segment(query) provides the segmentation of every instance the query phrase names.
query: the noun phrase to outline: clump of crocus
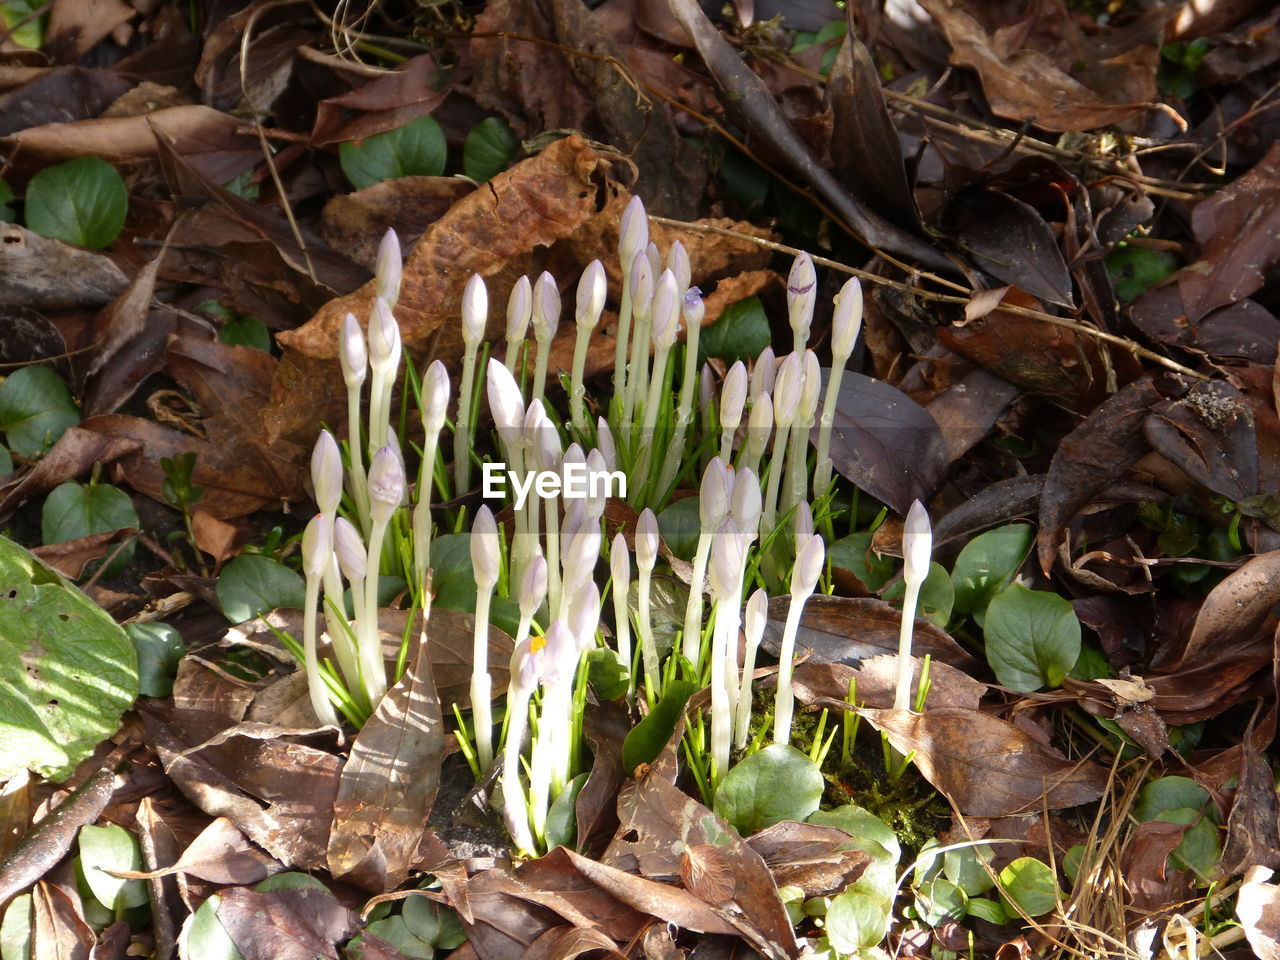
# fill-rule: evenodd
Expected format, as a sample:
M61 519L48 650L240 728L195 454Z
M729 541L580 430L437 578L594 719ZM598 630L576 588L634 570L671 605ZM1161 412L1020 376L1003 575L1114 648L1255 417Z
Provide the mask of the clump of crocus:
M825 493L831 482L832 466L830 455L830 442L840 387L845 367L853 351L861 326L863 311L863 297L860 283L856 277L846 282L835 300L831 342L832 364L823 403L816 456L813 495L818 497Z
M921 587L929 572L932 544L931 527L927 511L920 501L915 500L909 510L904 525L902 541L904 563L903 574L905 589L901 619L894 710L909 710L911 701L910 689L913 670L911 652L915 614Z
M779 653L779 668L775 706L774 742L782 744L789 743L794 705L794 699L791 684L796 637L804 605L815 590L825 562L825 549L821 536L814 534L800 550L793 568L790 587L790 605Z
M461 314L464 351L462 376L454 437L454 483L456 496L464 493L470 488L470 457L473 427L470 421L470 409L479 344L484 338L488 315L487 291L483 279L475 273L468 281L463 294Z
M491 597L499 576L500 554L499 534L492 513L487 506L481 506L477 512L471 533L470 550L477 591L473 645L473 667L470 691L477 759L481 770L487 768L493 757L492 739L491 680L488 667L489 617Z

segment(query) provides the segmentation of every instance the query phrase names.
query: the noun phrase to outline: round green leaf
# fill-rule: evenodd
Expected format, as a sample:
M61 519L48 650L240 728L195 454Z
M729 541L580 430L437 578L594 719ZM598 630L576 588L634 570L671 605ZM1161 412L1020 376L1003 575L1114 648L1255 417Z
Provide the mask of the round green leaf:
M105 247L115 239L124 225L128 203L127 190L121 177L111 165L98 157L82 156L40 171L29 182L25 200L26 226L40 235L95 249Z
M893 557L874 552L870 548L873 536L870 531L853 533L831 544L828 554L833 567L851 571L869 591L880 591L895 575L897 565Z
M438 176L444 171L446 156L446 144L443 132L436 120L429 115L424 115L402 127L369 137L362 141L344 143L339 146L340 164L349 181L359 189L387 180L408 176Z
M68 481L55 488L47 497L42 509L42 540L47 545L126 528L137 528L140 523L137 512L130 497L122 490L108 484L82 485L73 481ZM119 553L107 572L124 568L132 558L135 547L131 542Z
M126 871L139 871L143 869L141 851L137 839L122 827L111 825L100 827L88 825L81 827L78 842L84 878L90 890L101 905L116 912L148 903L148 892L145 881L118 877L113 872Z
M1028 524L1016 523L993 529L974 538L961 551L955 562L952 577L955 593L955 610L966 614L984 612L991 599L1010 582L1026 558L1034 537L1034 528Z
M154 622L128 624L125 629L136 650L139 674L139 691L141 695L151 697L165 697L171 693L177 668L186 650L185 644L177 630L168 624Z
M945 852L943 859L945 877L970 896L980 895L991 889L995 884L994 878L985 865L992 858L994 851L992 847L985 844L979 847L965 847Z
M13 451L28 457L38 456L59 439L66 430L80 422L79 411L65 382L57 373L43 366L27 366L16 371L0 383L0 430L6 433L8 445Z
M368 933L387 941L403 956L412 960L432 960L436 951L432 945L416 936L409 930L402 916L396 915L370 923L367 927Z
M945 628L950 618L954 600L954 591L951 579L942 565L935 561L931 561L928 574L921 587L918 602L917 616L922 616L940 628ZM905 581L900 579L881 593L881 598L900 607L905 595Z
M999 874L1002 897L1016 905L1028 916L1035 917L1048 913L1056 907L1058 900L1058 888L1053 871L1048 865L1032 857L1021 857L1006 866Z
M1009 922L1010 918L1004 907L1000 904L987 899L974 897L968 901L966 911L968 915L980 918L997 925L1003 925Z
M716 791L714 810L745 837L784 820L803 821L818 809L825 783L818 766L803 752L788 744L775 743L743 759L727 773Z
M6 447L0 446L0 476L4 476L14 472L14 467L11 455L9 451Z
M5 910L0 927L0 960L30 960L31 955L32 899L31 894L24 894L13 899Z
M505 120L499 117L489 117L477 124L468 134L464 141L463 156L464 173L471 179L482 182L505 170L520 148L520 141Z
M587 654L588 680L599 701L610 701L620 699L627 691L629 684L629 670L622 662L616 651L608 647L601 647L590 650Z
M275 560L262 556L242 555L236 557L227 564L216 586L216 593L224 613L232 623L238 624L280 607L302 608L305 602L305 582L299 574Z
M244 960L216 914L222 898L215 894L208 898L185 923L179 939L180 955L185 958L197 958L201 960Z
M960 887L946 879L938 877L923 884L917 892L916 905L921 919L930 926L936 926L944 922L960 920L966 913L968 897Z
M1191 869L1206 879L1213 877L1218 871L1221 858L1221 847L1218 839L1219 829L1207 815L1202 817L1199 810L1185 808L1164 811L1155 819L1189 826L1178 846L1170 856L1170 864L1178 869Z
M698 497L686 497L669 504L657 517L660 533L663 541L676 557L691 562L696 552L700 529Z
M27 767L49 780L62 781L102 741L115 731L120 715L137 696L137 670L134 649L124 631L106 612L58 574L11 540L0 537L0 781Z
M771 334L768 319L762 303L758 297L752 296L731 305L724 310L716 321L701 330L699 341L699 361L711 358L721 358L727 363L756 357L771 343Z
M825 926L827 937L833 947L844 954L857 954L860 950L872 948L881 941L887 931L887 913L882 903L870 896L856 892L845 892L832 899L826 913Z
M871 855L872 860L853 887L889 903L895 895L897 884L897 867L901 854L900 844L892 829L872 813L854 804L849 804L825 811L817 811L808 818L808 822L824 826L833 826L851 835L850 847Z
M254 886L254 890L258 892L268 892L284 890L313 890L329 892L324 883L316 877L297 871L289 871L270 876Z
M998 593L988 604L985 627L986 656L1000 684L1018 692L1031 692L1046 686L1057 687L1074 665L1080 652L1082 630L1070 602L1057 594L1045 591L1034 591L1014 583Z
M1183 776L1166 776L1146 784L1139 793L1132 815L1139 823L1159 819L1161 814L1169 810L1184 809L1202 810L1210 799L1209 793L1194 780ZM1211 815L1216 815L1216 808L1212 808Z

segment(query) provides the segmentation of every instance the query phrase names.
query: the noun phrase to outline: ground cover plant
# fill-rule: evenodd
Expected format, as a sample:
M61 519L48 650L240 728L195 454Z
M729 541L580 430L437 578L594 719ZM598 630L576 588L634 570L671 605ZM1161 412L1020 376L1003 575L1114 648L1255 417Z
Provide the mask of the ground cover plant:
M1266 5L913 4L569 2L110 5L0 1L0 518L0 958L768 957L1239 957L1276 955L1280 825L1274 771L1277 536L1275 12Z

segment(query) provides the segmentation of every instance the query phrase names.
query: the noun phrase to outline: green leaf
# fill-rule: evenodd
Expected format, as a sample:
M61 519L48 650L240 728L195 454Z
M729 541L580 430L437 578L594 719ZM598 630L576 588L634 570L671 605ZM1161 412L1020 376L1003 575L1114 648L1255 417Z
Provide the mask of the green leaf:
M931 561L928 575L922 585L918 600L917 616L922 616L941 628L945 628L950 618L954 601L954 591L951 579L944 567L936 561ZM900 607L905 596L905 581L900 579L881 593L881 598Z
M14 472L14 467L11 455L6 447L0 446L0 476L4 476Z
M463 150L463 164L465 175L478 182L483 182L505 170L520 148L520 141L505 120L499 117L489 117L474 126L465 139Z
M266 878L254 887L255 892L269 892L283 890L313 890L329 892L324 883L317 878L308 874L296 871L289 871Z
M1014 523L994 529L973 538L961 551L956 560L952 573L956 611L965 614L983 613L992 598L1011 581L1026 558L1034 537L1034 528L1028 524Z
M662 540L676 557L691 562L696 552L701 527L699 515L698 497L684 497L673 502L660 512L657 518Z
M44 33L48 18L47 12L28 19L35 12L46 5L41 0L7 0L0 4L0 21L6 30L13 29L10 39L19 46L37 51L43 44Z
M576 812L575 807L577 796L586 782L588 774L582 773L570 780L553 801L548 812L545 827L545 834L548 847L563 845L569 846L573 845L576 837Z
M716 791L713 810L746 837L783 820L803 821L818 809L825 783L818 765L804 753L791 745L775 743L745 758L727 772Z
M99 826L86 825L80 828L78 843L85 880L90 890L101 905L115 912L149 903L148 891L145 881L118 877L110 871L139 871L143 869L141 851L137 839L124 828L115 825Z
M302 608L305 602L305 582L299 574L275 560L263 556L241 555L231 560L224 569L215 589L224 614L234 624L242 623L279 607Z
M930 926L935 926L948 921L958 921L965 915L969 896L958 886L945 878L936 878L923 884L917 892L916 905L921 919Z
M190 960L244 960L216 914L222 898L215 894L204 901L184 925L179 941L181 956Z
M429 115L424 115L400 128L369 137L362 141L344 143L339 146L340 164L349 181L359 189L387 180L408 176L438 176L444 171L446 156L446 144L443 132L436 120Z
M1009 922L1010 916L1002 905L991 900L980 898L971 898L967 905L967 914L1001 926Z
M0 178L0 221L13 222L15 212L10 203L13 199L13 194L11 188L6 181Z
M25 457L36 457L57 441L66 430L80 422L79 411L64 380L55 372L43 366L29 366L18 369L0 384L0 430L6 433L9 448Z
M402 915L409 931L422 940L442 950L451 950L460 945L466 938L465 930L453 911L425 897L412 896L403 901Z
M244 199L252 201L257 200L260 192L260 182L252 182L256 171L251 167L233 179L223 184L223 188L229 192Z
M24 894L13 899L5 910L0 927L0 960L31 960L32 898L30 894Z
M1117 297L1124 302L1130 302L1149 289L1172 275L1178 268L1177 257L1171 252L1151 249L1122 243L1106 258L1106 265L1112 279Z
M432 960L435 954L434 946L411 933L402 915L397 915L370 923L366 928L369 933L388 942L405 957L415 960Z
M869 530L852 534L837 541L830 546L828 554L833 567L851 571L869 591L876 592L883 588L895 575L898 565L893 557L870 550L873 535Z
M622 663L618 653L609 647L594 648L587 653L588 679L598 699L603 702L617 700L624 696L629 685L629 671Z
M711 358L721 358L728 364L740 359L745 360L758 356L771 342L770 326L762 303L758 297L752 296L727 307L715 322L701 329L699 344L699 362Z
M994 854L993 848L985 844L979 847L965 847L945 852L943 856L943 871L947 879L970 896L980 895L991 889L996 884L992 874L985 865L989 862Z
M139 692L143 696L160 698L167 696L172 692L173 682L179 664L186 651L185 644L177 630L168 624L156 622L128 624L125 629L134 646L137 657L139 676Z
M69 480L55 488L47 497L42 508L42 542L47 545L127 528L139 528L140 520L129 495L122 490L108 484L83 485ZM134 543L128 543L118 554L106 572L110 573L127 566L134 554Z
M689 681L675 680L664 686L661 696L655 708L630 731L624 740L622 751L623 770L630 776L642 764L649 764L659 755L670 739L687 701L699 688L698 684Z
M855 885L864 892L873 892L882 899L889 900L895 895L897 867L901 854L900 844L892 829L880 819L862 807L852 804L848 804L829 810L816 812L808 818L808 822L819 825L836 827L851 835L851 849L863 850L873 859Z
M1157 820L1166 811L1180 809L1202 810L1210 801L1210 794L1191 778L1180 776L1166 776L1146 784L1139 793L1132 814L1139 823Z
M53 570L10 540L0 537L0 781L27 767L46 779L61 782L102 741L115 732L120 715L137 697L137 667L133 647L124 631L106 612Z
M825 929L830 944L843 954L857 954L860 950L874 947L883 939L887 929L887 912L884 905L876 899L863 893L849 891L832 898L826 914Z
M118 236L124 224L128 206L128 196L124 182L112 166L97 156L82 156L40 171L29 181L25 201L26 226L40 235L95 249L106 247Z
M1058 900L1058 886L1052 869L1040 860L1030 857L1021 857L1008 864L999 874L1002 899L1017 905L1028 916L1037 917L1050 912L1056 907Z
M249 347L270 353L272 342L269 330L263 321L253 315L235 315L226 320L219 332L219 341L224 344L233 346L237 345Z
M1081 631L1079 622L1069 601L1057 594L1045 591L1034 591L1014 583L992 598L987 610L985 632L987 658L1001 684L1017 692L1032 692L1045 686L1056 687L1070 671L1080 653Z
M1179 869L1191 869L1207 880L1219 872L1222 851L1218 839L1219 829L1207 814L1202 816L1200 810L1185 808L1163 811L1156 820L1189 826L1179 844L1170 856L1169 865Z

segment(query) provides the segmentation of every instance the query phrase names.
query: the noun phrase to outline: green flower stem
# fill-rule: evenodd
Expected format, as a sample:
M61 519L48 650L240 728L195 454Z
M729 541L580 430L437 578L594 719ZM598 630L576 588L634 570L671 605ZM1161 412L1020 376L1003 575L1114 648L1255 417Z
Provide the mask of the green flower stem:
M713 536L705 530L700 533L693 563L689 600L686 609L683 631L682 655L696 668L700 662L702 638L701 628L703 605L703 587L706 580L707 566Z
M374 522L369 534L364 591L363 609L358 611L358 637L361 663L380 665L363 676L363 687L372 710L377 704L387 690L385 663L382 656L380 635L378 623L378 598L377 593L382 565L382 550L387 524Z
M844 367L841 365L831 368L820 419L813 492L816 497L826 492L832 481L833 465L830 458L830 449L831 435Z
M775 425L775 432L773 452L768 469L769 473L764 500L761 525L761 534L773 531L778 510L779 494L791 429L789 425Z
M584 437L588 434L589 426L586 413L584 376L586 355L592 329L580 323L576 325L575 347L572 364L570 397L571 417L574 428L578 435Z
M320 586L319 577L307 576L305 583L304 652L304 667L308 681L308 688L312 707L321 723L337 726L339 721L336 713L325 691L325 686L320 674L317 650L316 608L319 598Z
M454 436L454 491L458 497L470 490L470 455L472 444L471 408L477 358L477 344L473 343L465 345L462 377L458 401L457 419Z

